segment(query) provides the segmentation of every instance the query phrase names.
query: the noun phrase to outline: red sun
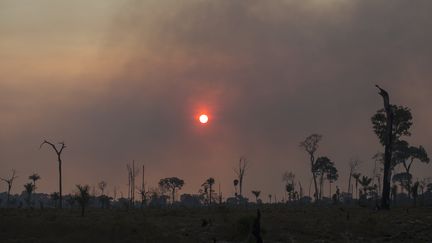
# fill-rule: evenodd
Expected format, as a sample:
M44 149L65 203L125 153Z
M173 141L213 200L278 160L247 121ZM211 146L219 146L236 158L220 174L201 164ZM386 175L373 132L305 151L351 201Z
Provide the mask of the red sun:
M200 123L205 124L207 123L209 119L207 115L205 114L201 114L199 117L199 119Z

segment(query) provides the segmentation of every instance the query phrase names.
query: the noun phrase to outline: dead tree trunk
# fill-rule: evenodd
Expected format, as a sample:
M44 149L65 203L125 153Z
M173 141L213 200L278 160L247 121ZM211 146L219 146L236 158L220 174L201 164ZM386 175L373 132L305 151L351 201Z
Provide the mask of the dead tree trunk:
M1 178L0 179L1 180L2 180L7 183L8 187L7 194L6 209L7 208L9 207L10 197L10 193L13 183L13 181L18 177L14 174L16 174L16 171L14 170L12 170L12 175L9 179Z
M307 153L308 153L310 157L311 171L313 178L315 191L314 195L315 201L317 201L319 197L318 185L317 184L317 179L315 164L316 163L315 158L315 153L318 148L318 144L321 139L322 139L322 135L317 134L313 134L309 136L303 141L298 145L302 148L304 148Z
M66 147L64 143L64 142L59 143L60 147L61 148L58 148L52 143L46 140L44 140L44 142L40 145L40 149L44 144L46 144L50 145L55 152L57 156L58 161L59 179L59 207L61 210L62 206L62 162L61 155L63 151Z
M248 162L246 158L242 156L239 161L239 169L234 171L237 174L239 182L239 193L241 197L242 195L242 191L243 181L246 169L247 169Z
M315 191L314 195L315 201L318 201L319 197L317 181L316 177L316 173L315 173L312 168L312 172L314 184ZM315 160L313 155L312 154L310 158L311 162L311 168L315 167L314 166L314 160Z
M390 191L391 169L392 146L393 140L393 112L390 104L389 97L388 93L377 85L376 86L380 91L380 95L382 96L384 103L384 107L386 114L386 122L385 145L384 164L383 187L381 203L381 209L390 209Z
M134 206L135 200L135 188L136 190L135 183L135 179L139 172L139 168L138 170L135 166L134 160L132 163L132 167L128 164L127 163L128 177L128 197L130 205L130 206Z

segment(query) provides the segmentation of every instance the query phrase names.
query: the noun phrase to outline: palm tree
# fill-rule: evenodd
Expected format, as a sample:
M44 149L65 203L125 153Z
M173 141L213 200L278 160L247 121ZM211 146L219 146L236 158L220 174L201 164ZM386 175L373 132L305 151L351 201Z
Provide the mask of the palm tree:
M24 186L27 196L26 201L27 205L30 207L31 203L31 197L35 187L34 188L34 184L33 184L29 182L30 183L26 183Z
M87 185L81 186L83 185L76 185L76 186L78 190L77 195L76 193L75 197L81 208L81 216L84 216L85 211L85 207L86 207L89 201L90 197L89 190L89 186Z
M256 203L258 203L258 199L260 195L260 193L261 191L254 190L256 191L252 191L252 193L256 198Z
M37 187L36 186L36 181L42 178L36 173L33 173L33 174L29 176L29 179L33 181L33 185L34 189L33 187L33 192L35 193Z

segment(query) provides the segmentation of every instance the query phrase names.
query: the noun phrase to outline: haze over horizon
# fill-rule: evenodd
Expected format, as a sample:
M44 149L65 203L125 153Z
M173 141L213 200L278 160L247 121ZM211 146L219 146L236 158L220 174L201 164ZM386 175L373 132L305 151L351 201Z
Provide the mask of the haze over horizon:
M234 167L242 154L250 160L250 167L246 174L244 188L246 196L252 198L251 190L261 190L263 195L276 194L280 198L284 191L282 172L291 170L301 182L307 196L311 176L308 157L298 144L313 132L324 135L317 154L331 158L335 162L340 177L336 183L344 192L347 186L348 163L353 156L363 161L359 171L371 176L374 164L372 156L383 149L372 129L370 117L384 105L374 85L378 84L390 92L391 103L409 107L413 115L412 136L406 139L413 145L423 145L428 153L432 153L432 117L430 105L432 94L432 31L432 1L422 0L410 1L312 0L298 1L282 0L268 1L148 0L144 1L130 0L59 1L53 0L27 1L0 0L0 177L7 177L15 168L19 177L14 184L12 192L20 193L30 174L35 172L41 175L37 191L52 192L57 190L57 164L55 154L47 148L38 149L44 138L53 142L63 141L67 144L63 157L63 192L72 192L75 184L97 185L100 180L107 181L110 194L114 185L126 195L127 174L126 165L134 160L140 165L145 164L147 185L155 187L161 178L175 176L185 179L185 186L179 193L196 193L206 178L213 177L220 183L225 198L233 194ZM432 166L416 162L413 166L414 179L432 176ZM204 111L210 116L209 123L203 126L197 122L196 116ZM0 193L7 185L0 183Z

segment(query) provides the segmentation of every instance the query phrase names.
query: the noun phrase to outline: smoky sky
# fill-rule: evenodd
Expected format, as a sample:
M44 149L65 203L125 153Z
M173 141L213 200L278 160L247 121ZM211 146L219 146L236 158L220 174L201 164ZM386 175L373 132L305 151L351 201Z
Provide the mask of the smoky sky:
M41 174L40 191L55 191L57 177L55 156L48 148L38 149L43 138L65 142L64 167L65 192L72 191L75 184L95 184L101 180L107 180L111 191L114 186L126 193L126 164L133 160L146 166L146 182L153 188L162 177L177 176L185 180L184 192L195 193L206 178L213 177L220 183L225 198L233 193L234 167L242 154L250 160L243 191L260 190L265 194L283 195L282 172L293 171L307 193L311 177L307 154L298 147L299 142L312 133L323 134L317 155L327 156L335 162L340 176L337 185L346 191L348 163L352 157L363 161L360 171L370 177L374 164L372 156L382 148L372 130L370 118L383 104L374 85L379 84L389 91L393 103L411 107L414 119L410 141L414 145L423 145L429 153L432 148L430 144L432 116L430 112L432 44L432 1L346 1L342 0L286 1L202 1L120 1L88 6L84 1L56 3L47 1L35 10L25 8L40 20L36 26L12 15L0 20L0 33L7 37L0 43L0 62L4 67L0 69L0 113L2 117L0 137L0 176L6 176L13 167L19 174L15 191L21 192L30 172ZM414 164L414 178L429 177L432 171L429 165ZM209 114L210 122L205 127L197 123L196 115L204 111ZM0 12L21 9L6 1Z

